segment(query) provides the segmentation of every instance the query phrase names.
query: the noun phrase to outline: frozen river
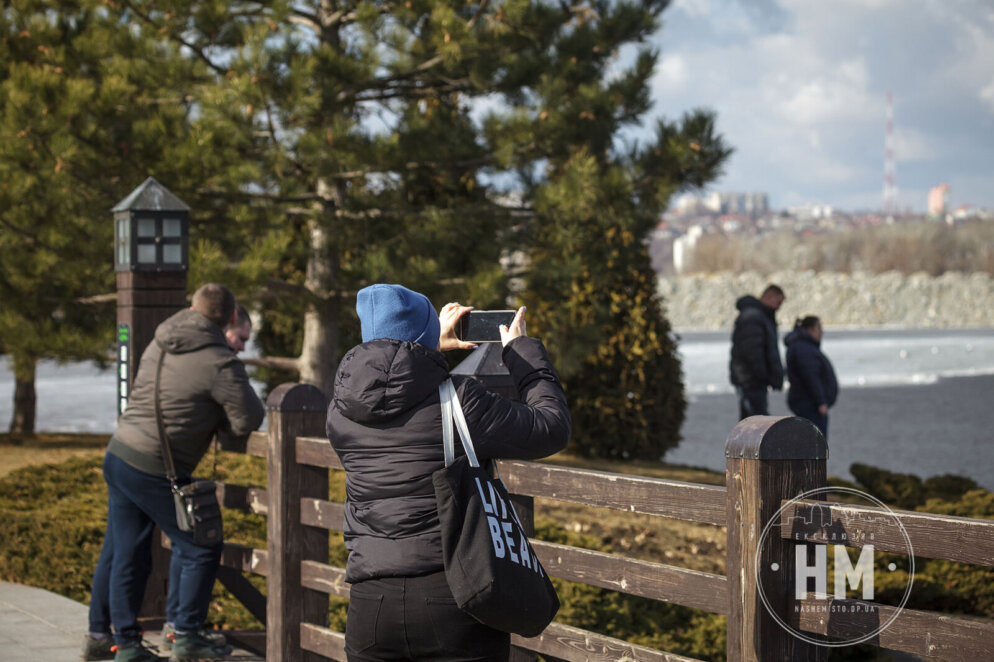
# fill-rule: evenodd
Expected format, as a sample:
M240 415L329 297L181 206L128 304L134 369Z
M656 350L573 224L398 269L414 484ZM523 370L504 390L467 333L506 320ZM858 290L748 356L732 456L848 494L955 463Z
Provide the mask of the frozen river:
M839 402L830 415L830 474L846 476L852 462L862 462L894 470L926 476L944 473L965 474L994 490L994 406L994 330L826 330L823 350L835 366L842 388ZM736 421L737 406L727 379L728 333L685 333L680 342L689 405L681 445L666 455L666 461L721 470L724 466L723 447L725 437ZM111 432L115 426L115 375L85 363L60 366L46 361L39 366L36 385L38 396L37 430L55 432ZM0 368L0 430L9 427L14 380L5 363ZM782 393L771 393L770 401L773 414L788 414Z

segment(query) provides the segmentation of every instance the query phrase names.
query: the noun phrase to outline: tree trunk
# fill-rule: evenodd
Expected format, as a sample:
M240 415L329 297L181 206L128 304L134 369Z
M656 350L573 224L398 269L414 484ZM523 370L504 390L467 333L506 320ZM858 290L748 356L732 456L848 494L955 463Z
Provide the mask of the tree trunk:
M317 297L318 303L312 304L305 313L303 342L299 364L301 381L318 387L330 401L333 394L334 378L337 368L337 358L339 339L339 316L340 302L335 289L337 270L337 257L331 243L331 232L323 213L319 213L308 223L309 247L305 287ZM323 181L319 181L317 191L321 198L335 203L338 193Z
M15 387L12 419L10 424L9 431L12 436L23 437L33 436L35 431L36 407L35 372L37 360L15 356L13 362L15 378Z

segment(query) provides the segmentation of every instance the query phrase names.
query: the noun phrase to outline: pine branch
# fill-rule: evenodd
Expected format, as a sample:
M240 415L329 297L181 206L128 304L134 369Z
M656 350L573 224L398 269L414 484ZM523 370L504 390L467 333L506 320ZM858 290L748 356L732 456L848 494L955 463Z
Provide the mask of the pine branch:
M55 249L50 245L41 240L37 235L18 226L9 221L0 214L0 224L14 232L28 239L29 243L34 246L39 246L48 250L54 251Z
M241 360L245 365L259 367L295 372L299 372L299 358L283 357L259 357L257 358L246 358Z
M426 98L461 92L471 91L473 87L469 79L449 79L439 78L439 81L429 82L416 80L404 85L389 86L395 83L405 83L404 79L383 79L391 84L383 85L368 85L362 89L345 91L340 92L335 99L341 104L350 100L356 103L403 98L411 99Z
M74 303L87 305L104 303L118 300L118 295L117 291L112 293L108 293L84 297L81 297L74 299Z
M130 10L143 21L160 32L165 32L169 38L173 40L192 51L195 56L203 62L211 69L223 77L228 73L228 69L217 64L206 55L203 50L185 38L164 26L158 24L146 13L139 10L135 5L135 3L128 0L123 0L122 4Z

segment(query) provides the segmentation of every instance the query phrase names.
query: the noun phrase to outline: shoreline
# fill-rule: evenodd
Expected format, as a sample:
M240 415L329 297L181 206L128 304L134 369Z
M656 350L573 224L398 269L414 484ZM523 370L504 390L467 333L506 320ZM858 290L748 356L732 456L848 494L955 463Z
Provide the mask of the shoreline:
M988 490L994 490L994 445L991 432L994 416L990 404L990 394L994 392L994 375L943 378L931 384L908 384L841 389L838 404L830 410L828 474L851 480L850 465L857 462L899 473L910 473L925 479L934 475L951 474L969 477ZM724 443L737 418L737 399L733 393L690 395L680 445L665 454L664 462L705 468L717 471L724 470ZM783 392L771 392L769 398L771 415L791 416Z

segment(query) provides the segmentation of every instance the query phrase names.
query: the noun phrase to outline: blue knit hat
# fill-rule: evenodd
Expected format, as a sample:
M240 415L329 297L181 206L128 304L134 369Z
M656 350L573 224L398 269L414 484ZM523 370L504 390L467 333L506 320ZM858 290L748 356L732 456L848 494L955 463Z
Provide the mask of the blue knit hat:
M358 291L356 308L361 324L362 342L381 338L417 342L434 350L439 346L440 326L438 315L427 297L402 286L389 284L375 284Z

